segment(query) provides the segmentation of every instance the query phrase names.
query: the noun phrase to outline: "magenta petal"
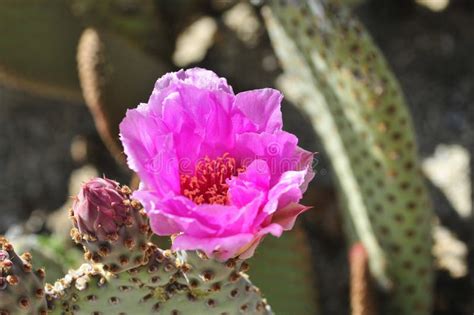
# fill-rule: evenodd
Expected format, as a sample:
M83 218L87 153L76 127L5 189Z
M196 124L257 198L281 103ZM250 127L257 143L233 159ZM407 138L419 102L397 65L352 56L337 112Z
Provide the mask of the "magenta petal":
M274 185L284 171L299 169L301 156L297 150L297 143L298 139L293 135L283 131L278 131L274 133L246 133L237 135L235 147L233 150L234 155L243 161L244 165L256 159L260 159L266 161L270 169L271 179L270 185Z
M193 216L199 219L200 221L205 222L211 226L215 227L215 234L220 235L225 228L228 223L235 220L234 218L237 214L238 208L230 205L206 204L196 205Z
M314 153L309 152L298 147L297 149L300 153L300 159L299 166L296 170L303 170L307 172L304 181L301 186L301 190L303 193L307 190L309 182L310 183L311 182L315 175L315 173L313 169L313 165Z
M264 212L270 214L277 210L277 209L286 207L289 203L298 202L302 197L302 192L300 188L305 178L305 171L288 171L283 174L276 185L271 188L268 195L268 202L265 207Z
M254 199L244 206L236 210L235 214L232 219L224 223L222 231L220 235L229 235L241 233L253 233L257 228L255 223L256 219L260 212L261 207L264 202L264 197L262 193L258 194Z
M183 225L177 221L175 216L164 214L158 211L151 210L147 213L150 218L150 225L153 232L158 235L163 236L175 234L181 232Z
M122 122L120 126L121 131L120 138L124 146L124 150L127 156L128 165L137 172L141 179L149 188L154 188L160 196L166 196L170 192L179 193L180 187L178 168L178 162L174 148L173 139L171 134L156 134L155 124L151 123L145 119L135 110L129 110L126 117Z
M248 234L241 234L225 237L221 237L201 238L184 235L179 235L174 239L172 247L173 250L190 250L199 249L205 252L210 257L214 257L219 260L224 261L235 256L239 251L242 248L252 241L255 235L247 233Z
M216 234L214 230L203 224L198 220L194 218L184 217L177 215L160 211L152 211L154 210L148 212L151 219L150 224L154 233L158 235L169 235L178 233L182 231L186 231L191 235L198 237L204 237L211 236Z
M236 95L235 106L252 122L255 127L255 130L248 130L246 131L269 132L273 132L282 128L282 116L280 106L283 96L279 91L268 88L243 92Z
M288 205L284 208L279 210L274 214L272 218L272 222L281 226L285 230L291 230L294 226L297 217L302 213L312 208L297 203L293 203Z
M153 231L159 235L168 235L186 231L191 235L200 237L205 236L216 235L218 231L215 229L216 225L211 223L209 220L201 220L197 214L199 213L195 204L188 199L183 197L176 197L163 200L161 200L155 209L150 209L146 211L151 219L151 224Z
M214 72L201 68L191 68L193 69L181 70L166 74L157 81L155 85L155 90L159 91L177 83L182 83L187 85L196 87L204 90L219 91L223 91L227 93L233 94L232 88L228 85L226 79L218 77Z
M276 237L280 237L283 232L282 226L278 224L274 224L272 223L259 231L258 234L258 235L262 235L271 234Z
M161 77L155 84L152 94L149 99L148 103L152 103L160 107L165 99L172 93L177 86L187 86L196 87L203 90L220 91L233 95L232 88L227 83L226 79L220 78L213 72L205 69L197 68L168 73Z
M249 246L248 244L248 247L240 253L239 258L243 260L251 258L254 254L256 249L265 236L266 235L262 235L255 238Z
M246 205L259 196L264 192L268 191L270 183L270 171L266 162L262 160L255 160L247 167L245 171L238 176L228 181L229 187L229 194L232 204L240 207Z
M242 181L250 184L250 183L257 187L261 190L268 190L270 185L270 169L266 161L257 159L250 163L246 168L244 172L239 175L236 179L238 181Z
M193 87L180 87L179 92L181 96L180 102L182 103L183 108L186 113L195 124L190 128L201 137L202 137L207 155L215 157L226 152L233 146L234 140L233 129L231 117L231 107L235 96L218 91L213 92L201 90Z

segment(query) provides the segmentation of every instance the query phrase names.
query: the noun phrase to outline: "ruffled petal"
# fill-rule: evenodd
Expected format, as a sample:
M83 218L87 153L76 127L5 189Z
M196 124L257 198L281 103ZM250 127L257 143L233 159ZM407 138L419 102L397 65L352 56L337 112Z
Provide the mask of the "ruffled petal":
M172 245L172 250L192 250L199 249L205 252L210 257L214 257L219 260L224 261L235 256L235 254L243 247L252 241L255 235L249 233L240 234L231 236L221 237L199 238L186 235L180 235L175 238Z
M184 70L182 69L176 72L167 73L156 82L154 91L160 91L172 85L177 84L184 84L196 87L205 90L218 91L222 91L228 93L233 94L232 87L228 85L227 80L224 78L218 77L214 72L201 68L195 67L195 68Z
M270 170L267 163L262 160L256 160L247 166L246 170L238 176L228 180L229 190L229 197L232 204L238 207L246 205L262 193L268 191L270 187Z
M315 174L313 167L314 153L309 152L299 147L298 146L297 151L300 155L300 161L299 165L296 170L302 170L306 171L305 179L300 188L303 193L307 190L309 184L312 180L314 178Z
M266 161L270 169L271 178L270 185L274 185L278 180L283 172L296 169L300 162L301 157L297 151L297 144L298 140L295 136L284 131L278 131L274 133L245 133L236 136L236 141L235 146L231 154L240 159L244 165L250 164L253 160L258 159Z
M217 226L210 221L206 221L200 220L196 214L198 211L195 204L186 198L180 197L176 197L159 201L156 208L146 210L151 220L151 227L154 232L159 235L167 235L185 232L191 235L200 237L216 235L218 231L216 229ZM137 194L138 198L143 195Z
M297 217L302 213L312 208L296 203L292 203L279 210L274 214L272 218L272 222L280 226L285 230L291 230L294 226Z
M193 68L186 70L180 70L176 72L167 73L159 79L156 82L148 103L155 104L159 108L161 107L165 98L177 88L175 87L184 85L189 86L196 87L203 90L220 91L233 95L232 87L228 85L226 79L218 77L214 72L200 68Z
M231 109L234 96L229 94L218 91L213 92L204 90L200 90L193 87L180 87L179 92L181 97L180 101L184 110L194 122L194 132L203 138L203 144L200 152L201 156L217 157L230 150L234 144L234 134L231 117Z
M277 184L270 189L268 196L268 202L264 208L264 212L268 214L272 214L279 209L286 207L290 203L298 202L302 197L302 192L300 188L304 181L306 173L305 171L288 171L283 173Z
M253 233L257 230L259 226L255 222L256 218L259 216L265 197L263 193L261 193L254 198L254 199L244 206L237 209L231 220L224 222L220 235L231 235L241 233Z
M139 110L128 110L126 116L120 125L120 138L124 147L125 154L127 155L127 161L130 168L137 172L141 179L150 188L154 189L158 195L163 197L173 193L177 194L180 190L179 167L172 134L159 134L160 126L153 119L149 119L142 113L143 107Z
M281 129L283 124L282 122L281 103L283 96L279 91L269 88L261 89L243 92L236 95L235 101L235 105L245 116L252 124L247 124L241 121L240 132L273 132Z

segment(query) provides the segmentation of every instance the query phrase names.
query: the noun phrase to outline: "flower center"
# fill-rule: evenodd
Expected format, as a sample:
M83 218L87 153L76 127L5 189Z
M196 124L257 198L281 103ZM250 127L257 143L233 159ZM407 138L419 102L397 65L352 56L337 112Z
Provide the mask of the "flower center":
M194 176L182 174L180 177L181 183L181 190L182 194L193 201L197 204L216 204L225 205L228 201L228 187L226 180L231 177L235 176L244 171L244 167L238 167L236 160L225 153L223 156L213 159L206 157L198 162L195 167Z

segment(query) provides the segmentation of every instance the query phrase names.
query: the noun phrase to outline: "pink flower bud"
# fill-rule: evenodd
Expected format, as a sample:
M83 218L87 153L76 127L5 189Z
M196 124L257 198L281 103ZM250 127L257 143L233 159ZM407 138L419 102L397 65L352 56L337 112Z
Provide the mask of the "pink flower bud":
M74 202L72 207L75 224L78 229L81 233L96 237L99 239L104 239L109 235L116 233L120 227L126 223L129 206L124 203L127 198L125 194L122 192L118 183L112 180L104 178L94 178L83 185Z

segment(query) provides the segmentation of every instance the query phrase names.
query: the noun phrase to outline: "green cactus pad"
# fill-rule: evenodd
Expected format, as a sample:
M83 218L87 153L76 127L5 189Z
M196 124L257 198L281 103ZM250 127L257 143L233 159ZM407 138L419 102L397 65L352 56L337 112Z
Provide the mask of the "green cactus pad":
M130 44L139 49L152 55L164 58L171 55L173 51L173 46L168 37L169 26L165 22L155 0L104 0L100 1L90 0L71 0L70 4L75 15L87 26L101 29L117 35L127 40Z
M313 270L314 263L311 258L311 254L309 246L309 241L306 237L305 232L300 226L296 226L293 230L284 233L280 238L270 237L266 237L256 250L255 254L249 261L250 268L248 272L252 280L261 290L276 314L281 314L304 315L309 314L314 315L320 313L318 309L318 295L316 291L316 280L317 276Z
M157 78L171 69L166 63L152 57L136 47L125 39L115 34L106 31L89 28L82 33L79 41L77 55L78 72L84 99L91 112L100 136L108 148L117 160L124 162L125 158L122 147L118 139L119 129L119 124L122 120L128 107L136 105L146 100Z
M96 235L83 234L76 228L71 229L71 236L76 243L83 245L85 253L84 255L85 259L94 263L99 263L103 264L105 270L117 273L138 267L147 263L150 255L150 246L148 242L151 236L151 232L146 214L138 201L127 199L124 201L129 205L128 219L125 224L120 227L116 234L111 235L105 240L98 239ZM72 208L70 216L74 225L77 225ZM125 186L122 189L123 192L130 193L129 188Z
M234 261L226 263L221 263L208 259L201 259L195 252L179 253L180 258L170 251L163 251L153 246L153 252L149 263L141 267L116 274L104 271L99 265L85 264L78 269L70 271L65 277L59 280L53 285L47 284L45 288L50 314L183 314L226 314L230 315L245 314L271 314L269 307L261 297L259 290L248 281L247 276L240 272L242 264ZM203 272L207 275L202 282L210 286L198 285L189 280L201 277ZM207 278L210 273L216 276Z
M432 212L417 161L416 145L410 117L401 91L386 62L361 24L337 0L315 1L292 0L288 1L271 1L271 10L265 10L266 21L274 47L285 69L288 82L285 86L286 94L309 115L331 161L344 202L356 235L363 243L369 255L371 271L380 285L390 291L388 314L430 314L432 298L431 225Z
M51 97L70 99L77 101L82 99L76 71L75 53L82 26L78 19L74 17L70 9L70 3L66 0L27 0L23 1L9 0L3 0L0 5L0 56L0 82L6 85Z
M270 308L266 302L262 297L259 289L252 284L245 273L248 269L248 264L244 261L231 259L226 262L219 262L213 259L207 258L205 254L199 252L187 251L181 251L177 253L178 260L178 264L184 267L184 276L176 281L189 287L193 296L199 301L204 301L197 304L202 311L196 314L262 314L272 314Z
M175 255L169 250L162 250L153 245L150 248L151 254L147 264L127 271L127 273L131 275L134 283L154 289L163 286L176 280L176 273L182 269L177 264Z
M48 299L50 314L126 314L125 311L130 314L139 314L144 311L149 310L146 314L152 314L153 302L143 298L148 294L148 290L141 290L135 283L118 278L110 281L106 278L112 276L106 273L101 269L88 264L84 264L78 269L70 272L63 278L59 280L53 285L46 285L46 292Z
M45 275L43 270L32 271L31 256L28 252L19 257L16 253L12 245L4 238L0 236L0 315L9 315L46 314L46 302L43 285Z

